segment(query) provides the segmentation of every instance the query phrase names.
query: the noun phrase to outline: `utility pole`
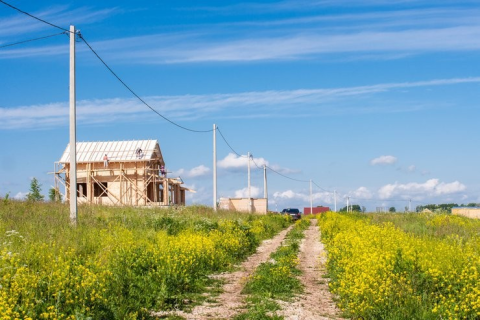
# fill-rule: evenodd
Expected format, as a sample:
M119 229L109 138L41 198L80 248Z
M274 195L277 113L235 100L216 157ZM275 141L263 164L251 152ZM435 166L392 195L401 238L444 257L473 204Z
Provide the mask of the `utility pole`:
M349 211L349 196L347 196L347 214Z
M310 214L314 215L313 214L313 205L312 190L312 181L310 178Z
M248 200L249 206L248 210L250 214L252 211L251 191L251 184L250 167L250 159L251 155L249 151L248 154Z
M334 211L337 212L337 203L336 194L336 190L334 190Z
M264 163L264 197L266 200L266 210L268 213L268 197L267 180L267 175L266 166Z
M214 211L217 211L217 170L216 166L217 162L216 157L216 124L213 124L213 207Z
M70 187L70 219L72 224L76 226L78 217L77 206L77 179L76 134L76 88L75 79L76 81L75 72L75 43L76 33L75 28L72 24L70 27L70 59L69 92L70 116Z
M411 199L409 199L409 212L411 212Z

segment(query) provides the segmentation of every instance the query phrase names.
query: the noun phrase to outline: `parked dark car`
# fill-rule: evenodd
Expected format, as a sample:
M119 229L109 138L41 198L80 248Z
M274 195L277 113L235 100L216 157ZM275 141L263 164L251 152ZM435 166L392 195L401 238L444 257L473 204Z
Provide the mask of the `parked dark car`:
M293 220L297 220L301 218L301 212L296 208L287 208L282 210L281 214L286 214L290 215Z

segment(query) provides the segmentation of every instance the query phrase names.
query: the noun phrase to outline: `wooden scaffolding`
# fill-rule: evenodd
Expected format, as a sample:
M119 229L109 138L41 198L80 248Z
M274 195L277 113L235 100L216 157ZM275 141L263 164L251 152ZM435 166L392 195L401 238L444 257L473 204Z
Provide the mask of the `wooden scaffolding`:
M168 178L165 166L158 142L151 140L140 140L142 141L99 142L77 143L77 203L98 204L120 206L158 206L185 205L185 191L194 191L182 186L183 182L180 178ZM70 167L69 156L69 146L66 150L60 161L55 163L54 173L55 179L55 189L59 191L62 186L65 191L64 199L69 202L70 188L70 182L69 171ZM108 163L104 163L103 159L104 155L110 155Z

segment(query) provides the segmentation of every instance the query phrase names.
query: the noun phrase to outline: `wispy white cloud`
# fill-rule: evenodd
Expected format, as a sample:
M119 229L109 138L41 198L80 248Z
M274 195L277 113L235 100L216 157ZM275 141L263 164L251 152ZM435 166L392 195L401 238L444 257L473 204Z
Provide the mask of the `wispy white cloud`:
M413 111L424 106L392 107L392 105L376 107L346 107L341 103L360 96L381 93L401 89L452 85L474 83L480 83L480 76L469 78L458 78L411 82L389 83L366 86L349 87L326 89L307 89L219 94L171 96L155 96L142 98L158 112L172 120L190 122L207 117L213 114L217 117L231 118L296 117L318 115L375 113L408 112ZM152 122L152 111L136 99L118 99L109 99L83 100L77 102L77 120L81 123L106 123L114 121L133 122L137 120L145 121L148 117ZM67 124L69 108L67 102L14 107L0 107L0 129L37 128L47 128L55 126L63 126ZM254 158L258 165L268 164L264 158ZM239 164L243 160L232 157L231 161ZM226 165L223 161L220 165Z
M41 11L31 12L31 14L42 19L50 22L60 27L68 29L71 24L78 25L85 25L103 20L115 14L118 10L117 8L111 8L96 10L90 8L84 7L72 9L67 6L56 6ZM0 37L8 37L35 33L48 31L53 29L49 26L24 15L13 14L11 17L5 17L0 20Z
M200 10L218 13L222 13L231 15L248 13L251 14L258 14L284 12L294 12L298 14L298 12L312 12L323 10L334 7L341 8L350 7L393 7L395 10L402 6L408 8L411 3L417 8L419 4L428 5L432 5L432 1L422 0L371 0L367 1L349 0L285 0L280 1L264 3L256 1L246 2L230 5L210 7L209 6L195 7L195 10ZM458 1L450 0L441 1L442 6L453 6L458 5ZM467 3L476 4L475 0L463 0L462 3ZM184 10L189 10L189 8L184 8Z
M222 24L209 24L191 27L185 31L129 37L100 41L89 41L95 49L109 61L125 63L154 64L233 62L251 62L275 60L296 60L328 55L348 59L360 56L364 58L382 56L399 58L426 52L450 52L479 50L480 23L477 19L480 9L439 8L389 11L333 15L320 14L298 18L243 21L227 28ZM38 55L58 55L54 47L46 47L38 53L38 49L27 48L1 52L0 58L7 59ZM108 9L100 11L90 11L86 9L79 9L79 18L88 21L105 18L114 13L116 9ZM20 29L23 23L6 21L4 25L17 25ZM67 13L62 11L59 22L68 20ZM300 6L292 2L286 6ZM255 27L254 34L251 27ZM79 50L86 49L79 46Z
M397 160L398 159L394 156L388 155L384 155L379 157L378 157L371 160L370 163L372 165L385 165L394 164Z
M414 165L410 165L406 167L400 166L397 167L397 171L408 173L416 173L418 171L416 166Z
M145 50L141 52L129 52L125 54L125 58L134 59L147 56L152 59L142 60L147 63L187 63L210 62L236 62L240 61L249 62L271 60L287 60L308 59L315 55L336 54L354 54L373 52L387 52L418 53L436 51L455 51L476 50L480 49L480 45L477 40L480 35L480 26L460 26L437 29L430 29L391 31L371 31L343 34L325 35L304 31L300 33L281 36L275 36L218 41L193 41L190 48L181 48L172 47L159 49Z

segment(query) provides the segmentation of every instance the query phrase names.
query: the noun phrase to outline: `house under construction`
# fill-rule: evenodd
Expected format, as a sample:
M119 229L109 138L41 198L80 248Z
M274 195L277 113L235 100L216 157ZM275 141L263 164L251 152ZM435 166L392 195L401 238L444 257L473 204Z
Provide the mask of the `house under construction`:
M137 140L133 141L93 142L80 142L76 143L77 161L77 203L98 204L120 206L154 206L185 205L185 191L192 191L182 186L183 182L180 178L169 178L165 169L165 163L158 142L154 140ZM59 162L55 162L55 189L59 191L62 186L65 191L64 198L69 202L70 188L70 146L68 145Z

